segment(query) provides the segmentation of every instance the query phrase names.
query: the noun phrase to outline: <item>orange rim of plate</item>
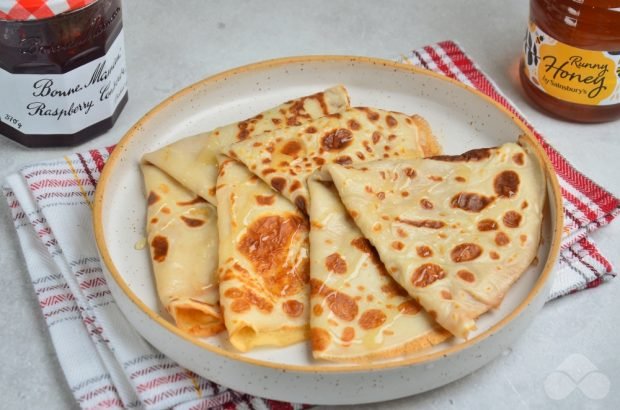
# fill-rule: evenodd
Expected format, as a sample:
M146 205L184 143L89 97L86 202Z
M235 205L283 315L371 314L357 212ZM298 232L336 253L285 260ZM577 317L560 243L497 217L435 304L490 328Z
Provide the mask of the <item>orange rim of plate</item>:
M559 253L563 220L563 214L560 200L561 193L556 174L543 148L531 131L521 120L496 101L472 87L437 73L407 64L377 58L335 55L316 55L281 58L263 61L227 70L206 78L183 89L164 100L148 112L127 132L114 149L103 170L96 190L93 214L95 237L99 251L108 270L120 288L135 305L152 320L185 341L227 358L249 364L281 370L314 373L330 372L351 373L395 368L422 364L455 354L475 345L500 330L515 318L529 305L545 286ZM187 334L142 302L127 284L113 262L106 244L102 218L104 196L113 168L122 156L124 149L139 132L143 125L176 100L205 86L243 73L294 64L313 63L337 63L344 62L380 66L432 77L452 84L467 91L491 104L510 118L520 128L545 168L547 179L553 190L555 215L552 227L552 239L547 260L544 267L532 289L527 296L512 312L485 331L472 338L439 351L402 360L356 365L298 365L276 364L269 361L256 359L212 345L200 339Z

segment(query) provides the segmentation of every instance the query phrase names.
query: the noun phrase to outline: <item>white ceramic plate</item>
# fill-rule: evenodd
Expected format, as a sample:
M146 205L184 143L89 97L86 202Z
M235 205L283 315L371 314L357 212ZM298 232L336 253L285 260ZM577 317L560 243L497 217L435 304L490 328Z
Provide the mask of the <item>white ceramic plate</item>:
M302 343L285 348L265 348L242 354L235 351L226 341L225 333L212 338L196 339L181 333L161 313L152 277L148 249L136 250L134 245L144 238L145 214L142 180L138 165L141 156L178 139L244 119L287 100L316 92L337 84L346 85L353 105L370 106L408 113L418 113L428 119L446 154L456 154L474 148L492 146L515 140L522 134L531 135L525 127L495 102L453 80L409 66L376 59L331 56L290 58L264 62L221 73L185 89L161 103L136 124L120 142L105 168L97 190L95 209L95 231L100 252L107 268L106 275L116 301L129 320L151 344L182 365L207 378L240 391L274 399L319 404L350 404L380 401L411 395L442 385L468 374L493 359L519 336L543 304L550 283L551 269L557 257L562 223L559 187L551 167L542 150L530 135L530 143L546 163L549 207L544 219L543 240L536 265L531 267L509 292L499 309L484 315L477 321L479 329L468 341L451 341L406 357L363 365L346 365L314 362L310 357L308 344Z

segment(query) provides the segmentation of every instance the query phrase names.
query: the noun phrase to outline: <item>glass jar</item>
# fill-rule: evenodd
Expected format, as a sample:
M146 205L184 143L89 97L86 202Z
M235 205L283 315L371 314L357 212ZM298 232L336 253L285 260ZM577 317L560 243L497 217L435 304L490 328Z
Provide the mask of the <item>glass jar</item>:
M64 0L48 0L37 10L25 10L17 0L0 0L0 134L29 147L71 146L85 142L111 128L128 100L121 0L100 0L81 2L68 2ZM82 4L79 8L71 9L69 4ZM62 11L56 15L52 10Z
M555 115L568 120L582 122L602 122L620 118L620 0L530 0L530 22L527 32L519 71L522 85L527 95L542 108Z

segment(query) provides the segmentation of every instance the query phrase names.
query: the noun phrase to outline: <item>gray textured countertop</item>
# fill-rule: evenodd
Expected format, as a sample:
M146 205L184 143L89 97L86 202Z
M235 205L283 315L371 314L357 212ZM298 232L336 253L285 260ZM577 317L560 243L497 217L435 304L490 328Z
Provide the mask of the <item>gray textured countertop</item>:
M29 163L58 157L73 151L112 144L151 107L175 91L204 77L228 68L274 57L310 54L348 54L391 58L425 44L446 39L457 40L558 150L582 171L616 195L620 195L618 158L620 154L620 122L585 126L556 121L538 112L524 100L516 75L516 65L527 18L527 2L499 2L488 0L473 0L468 2L391 0L379 2L343 1L201 1L125 0L125 21L130 100L116 126L105 135L82 146L69 149L48 149L28 150L0 137L0 178L4 177ZM611 408L620 403L620 313L620 285L617 279L598 288L563 298L548 304L517 343L494 362L471 375L444 387L415 397L358 408L376 409L435 408ZM0 201L0 290L2 326L0 333L0 392L3 408L29 408L64 409L76 406L59 366L25 269L24 258L19 249L5 201ZM600 400L592 400L578 388L563 400L554 400L544 391L544 380L567 359L569 364L576 360L574 355L582 355L594 364L611 382L610 392ZM620 262L620 223L616 223L594 234L595 240L617 266Z

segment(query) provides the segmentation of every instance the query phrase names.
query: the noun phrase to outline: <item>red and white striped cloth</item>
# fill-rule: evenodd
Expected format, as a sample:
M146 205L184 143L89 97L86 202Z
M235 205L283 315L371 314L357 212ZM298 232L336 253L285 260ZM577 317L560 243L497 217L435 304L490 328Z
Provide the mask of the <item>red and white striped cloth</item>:
M17 20L19 21L44 19L86 6L96 0L0 0L0 20Z
M105 282L93 237L90 208L100 173L113 148L107 148L72 155L62 159L28 166L8 178L4 189L23 251L31 280L60 362L70 387L81 408L217 409L298 409L304 406L266 400L235 392L206 380L179 366L146 343L127 322L116 305ZM564 198L565 227L560 260L556 268L555 279L549 299L598 285L615 275L610 264L587 236L590 232L611 222L620 212L620 201L577 171L537 133L559 176ZM443 42L414 51L402 60L449 76L478 89L494 98L515 114L521 116L465 53L454 42Z

